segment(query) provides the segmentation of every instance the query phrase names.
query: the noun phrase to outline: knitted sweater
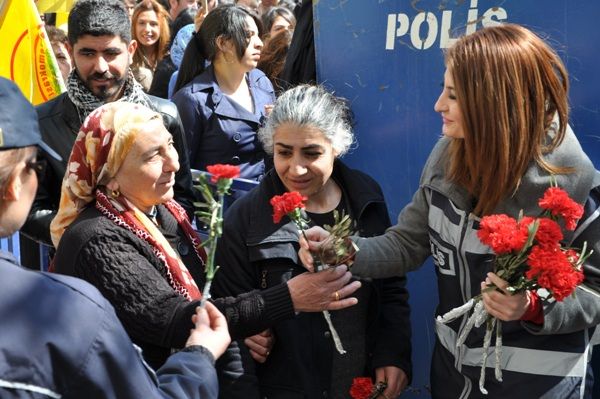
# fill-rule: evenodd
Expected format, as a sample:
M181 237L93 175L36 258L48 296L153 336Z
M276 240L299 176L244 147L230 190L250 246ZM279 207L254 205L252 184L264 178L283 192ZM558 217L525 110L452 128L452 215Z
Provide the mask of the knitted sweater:
M115 308L118 317L133 341L142 348L145 359L152 367L157 368L163 364L173 348L183 348L192 327L191 318L199 301L189 302L168 284L165 265L153 254L151 246L128 230L117 225L105 217L95 208L91 206L82 212L72 225L67 229L59 245L54 262L57 272L81 278L96 286ZM267 291L255 291L232 298L220 298L214 303L225 315L233 338L241 338L258 333L277 321L294 315L293 304L286 284L281 284ZM182 258L199 287L203 288L204 278L201 263L191 245L173 217L164 207L158 206L158 218L161 232Z

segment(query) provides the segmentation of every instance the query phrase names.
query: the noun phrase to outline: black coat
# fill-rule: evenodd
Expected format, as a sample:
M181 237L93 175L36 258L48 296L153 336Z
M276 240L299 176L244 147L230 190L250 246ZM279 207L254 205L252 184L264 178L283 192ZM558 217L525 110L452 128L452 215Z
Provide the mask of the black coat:
M290 88L302 83L315 83L317 79L316 72L316 62L313 23L313 4L312 0L305 0L296 10L297 23L287 55L284 67L280 76L284 88Z
M36 107L41 133L44 141L62 157L62 161L57 161L40 150L40 157L46 160L47 166L44 176L40 179L36 196L26 223L21 231L34 240L48 245L52 245L50 237L50 224L58 209L60 199L62 182L73 145L82 123L76 107L65 92L55 98ZM165 126L173 136L174 144L179 156L180 169L176 174L176 180L174 188L175 198L186 210L189 215L193 215L193 204L194 198L187 146L180 119L175 105L168 101L154 96L148 96L153 108L162 115Z
M287 218L277 225L272 222L272 210L269 199L286 191L273 169L265 177L257 187L232 205L225 217L224 232L217 250L217 262L222 266L213 283L213 296L228 296L258 288L267 289L305 271L298 263L298 232L294 224ZM300 313L293 319L280 322L274 326L275 345L265 364L256 366L247 356L243 356L246 376L256 373L261 394L270 398L317 398L327 394L331 384L331 365L334 346L328 335L327 327L320 313ZM368 319L367 340L367 369L365 375L371 374L375 368L394 365L403 369L410 378L411 370L410 314L404 278L374 280ZM358 171L349 169L341 161L336 161L332 176L344 192L344 197L348 200L351 217L357 223L358 235L369 236L382 234L390 224L389 216L380 187L372 178ZM244 397L254 397L247 390ZM313 363L308 365L304 363L308 360Z

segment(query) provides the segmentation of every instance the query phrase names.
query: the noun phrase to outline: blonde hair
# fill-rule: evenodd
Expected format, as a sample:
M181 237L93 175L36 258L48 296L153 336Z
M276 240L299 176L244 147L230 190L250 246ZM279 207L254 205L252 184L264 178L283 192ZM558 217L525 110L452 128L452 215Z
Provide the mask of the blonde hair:
M556 148L563 141L568 121L568 82L567 71L557 53L539 37L526 28L511 23L498 26L485 28L458 40L446 53L446 66L454 81L454 88L459 106L462 112L464 139L453 139L450 145L448 176L451 180L462 185L477 198L475 213L479 215L491 213L499 203L517 189L521 180L532 160L549 173L568 173L571 169L554 167L544 160L544 155ZM552 128L552 120L558 115L558 125Z

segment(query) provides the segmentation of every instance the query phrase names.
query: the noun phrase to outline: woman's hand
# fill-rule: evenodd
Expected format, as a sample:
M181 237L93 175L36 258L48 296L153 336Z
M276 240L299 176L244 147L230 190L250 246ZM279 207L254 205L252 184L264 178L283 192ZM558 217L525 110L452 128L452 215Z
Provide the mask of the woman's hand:
M310 271L314 271L314 264L312 252L317 252L320 250L321 242L331 235L325 230L318 226L316 226L304 231L304 234L300 235L299 244L300 244L299 257L305 268ZM304 235L305 235L308 240L305 239Z
M317 273L310 273L306 272L291 279L287 282L295 311L300 312L314 312L326 310L339 310L354 305L359 302L355 297L347 297L355 292L361 285L360 281L354 281L348 284L352 276L346 265L341 265L336 267L321 271Z
M481 283L483 303L487 312L491 315L503 321L509 321L520 320L523 315L527 310L530 305L530 299L526 292L521 292L513 294L506 290L508 286L508 282L502 279L493 273L488 273L486 281ZM497 290L486 290L488 284L494 284L501 292Z
M249 348L250 354L254 360L260 363L264 363L267 359L274 344L274 337L270 329L267 329L260 333L250 337L247 337L244 341L245 345Z
M222 314L212 303L206 301L205 308L197 307L196 312L192 317L192 321L196 326L190 331L190 335L186 343L186 347L194 345L199 345L204 347L212 353L215 359L219 358L225 351L231 341L225 317Z
M406 373L400 368L393 366L386 366L375 369L375 382L382 382L384 381L388 384L382 396L390 399L397 398L406 387L408 383L408 379Z

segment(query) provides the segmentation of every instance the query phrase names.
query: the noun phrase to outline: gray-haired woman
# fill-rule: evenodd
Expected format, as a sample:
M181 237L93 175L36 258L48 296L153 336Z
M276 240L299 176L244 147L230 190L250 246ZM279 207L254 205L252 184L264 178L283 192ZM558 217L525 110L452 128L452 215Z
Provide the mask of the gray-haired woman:
M360 235L369 236L381 234L391 224L380 187L372 178L343 164L338 158L348 150L353 142L346 103L320 87L304 85L288 90L278 99L266 124L258 133L266 153L273 154L275 168L268 173L256 189L234 203L225 219L223 236L217 254L218 262L223 268L214 282L214 293L222 296L235 295L255 289L267 289L303 272L304 268L298 262L298 230L287 218L278 224L273 223L270 199L287 191L296 191L307 197L306 211L313 223L320 226L333 223L333 210L350 214ZM390 398L396 397L408 382L411 370L409 310L404 278L365 281L355 295L359 300L358 305L342 311L332 312L332 319L348 354L340 355L336 352L323 316L318 313L299 313L295 318L279 323L273 329L276 342L264 364L246 364L245 370L249 373L256 371L261 397L277 398L310 397L347 398L353 377L370 376L389 383L384 395Z

